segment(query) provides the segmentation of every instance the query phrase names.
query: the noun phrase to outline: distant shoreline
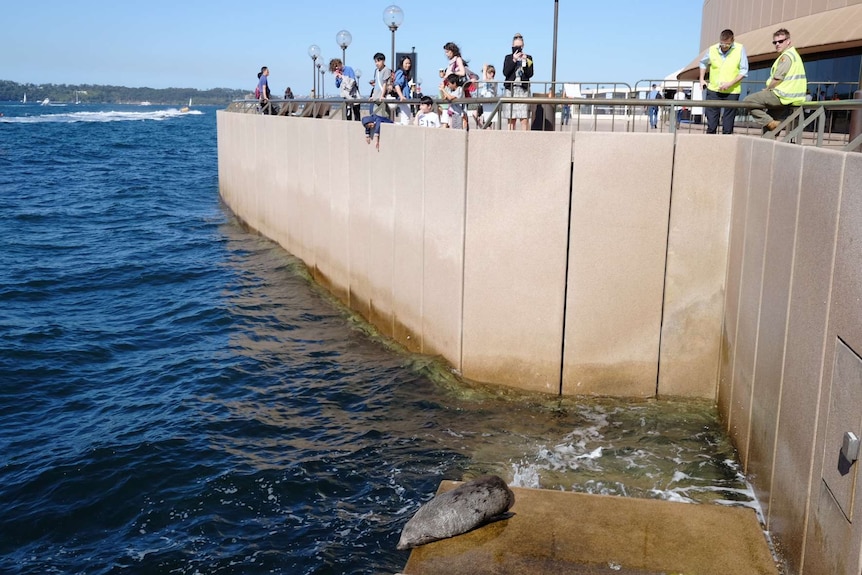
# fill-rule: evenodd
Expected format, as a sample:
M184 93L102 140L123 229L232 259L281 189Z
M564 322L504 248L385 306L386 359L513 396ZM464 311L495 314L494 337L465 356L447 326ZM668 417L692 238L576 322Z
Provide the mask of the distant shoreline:
M73 104L121 104L140 105L143 101L158 106L186 106L191 99L194 106L225 105L248 94L249 90L241 89L216 88L207 90L200 90L192 88L167 88L159 89L142 87L136 88L106 85L24 84L0 79L0 102L22 102L26 94L27 104L35 104L47 99L51 102Z

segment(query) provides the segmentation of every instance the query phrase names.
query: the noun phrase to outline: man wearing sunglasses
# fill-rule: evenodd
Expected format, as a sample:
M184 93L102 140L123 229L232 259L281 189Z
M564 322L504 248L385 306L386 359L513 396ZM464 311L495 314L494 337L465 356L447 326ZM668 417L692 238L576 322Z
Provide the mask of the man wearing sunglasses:
M745 102L760 104L770 108L779 108L783 106L799 105L806 100L807 90L807 80L804 65L800 56L791 43L790 33L787 29L781 28L773 34L773 39L772 43L779 54L773 65L764 90L751 94L745 98ZM769 115L768 110L753 109L749 111L757 123L769 131L775 130L780 122Z
M731 30L727 29L720 33L720 41L709 48L700 62L700 86L706 90L706 100L729 100L738 101L741 93L741 81L748 75L749 67L746 51L742 44L734 42L734 34ZM705 112L707 123L707 133L712 134L717 133L720 113L723 134L732 134L737 110L733 108L726 108L706 107ZM709 69L709 81L705 81L705 72Z

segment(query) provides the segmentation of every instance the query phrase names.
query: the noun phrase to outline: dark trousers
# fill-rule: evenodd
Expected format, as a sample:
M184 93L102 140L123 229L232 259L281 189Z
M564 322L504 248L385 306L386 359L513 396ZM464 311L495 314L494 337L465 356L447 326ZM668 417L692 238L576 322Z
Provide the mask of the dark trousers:
M707 107L705 111L707 122L707 133L712 134L717 133L719 118L719 114L721 114L722 133L727 134L732 134L737 110L734 108L723 108ZM741 94L732 94L717 92L707 89L706 94L706 100L729 100L738 101Z
M346 112L346 120L360 121L360 114L361 116L360 108L360 104L346 104L347 107Z

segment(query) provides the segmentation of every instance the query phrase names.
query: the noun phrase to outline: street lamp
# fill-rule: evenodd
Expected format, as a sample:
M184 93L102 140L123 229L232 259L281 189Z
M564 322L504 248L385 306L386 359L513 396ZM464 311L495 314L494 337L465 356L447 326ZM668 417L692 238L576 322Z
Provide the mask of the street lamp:
M551 76L552 88L552 96L556 98L556 80L557 58L557 44L558 22L558 14L559 4L558 0L554 0L554 18L553 41L552 64L552 72Z
M390 69L395 69L395 33L398 28L403 22L404 14L401 8L396 5L390 5L384 10L383 17L384 22L389 28L391 32L391 52Z
M317 66L320 76L320 82L319 86L320 92L320 97L321 99L325 98L324 87L324 80L325 70L321 69L321 63L318 63Z
M346 64L346 51L347 47L351 44L352 40L352 36L348 30L342 30L337 33L336 38L337 44L341 47L342 51L342 61L345 66Z
M317 61L321 54L320 49L315 43L308 48L308 54L313 62L312 68L313 72L313 86L312 91L315 95L317 92L316 88L317 78L316 70L317 66Z

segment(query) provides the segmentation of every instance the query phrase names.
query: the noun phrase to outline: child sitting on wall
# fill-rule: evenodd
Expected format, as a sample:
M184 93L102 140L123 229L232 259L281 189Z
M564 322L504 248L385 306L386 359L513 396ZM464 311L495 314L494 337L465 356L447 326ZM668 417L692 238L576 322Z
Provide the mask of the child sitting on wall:
M375 146L379 151L379 145L380 127L382 123L394 123L387 117L374 114L363 117L361 121L362 124L365 129L366 137L366 142L370 144L373 137L375 141Z

